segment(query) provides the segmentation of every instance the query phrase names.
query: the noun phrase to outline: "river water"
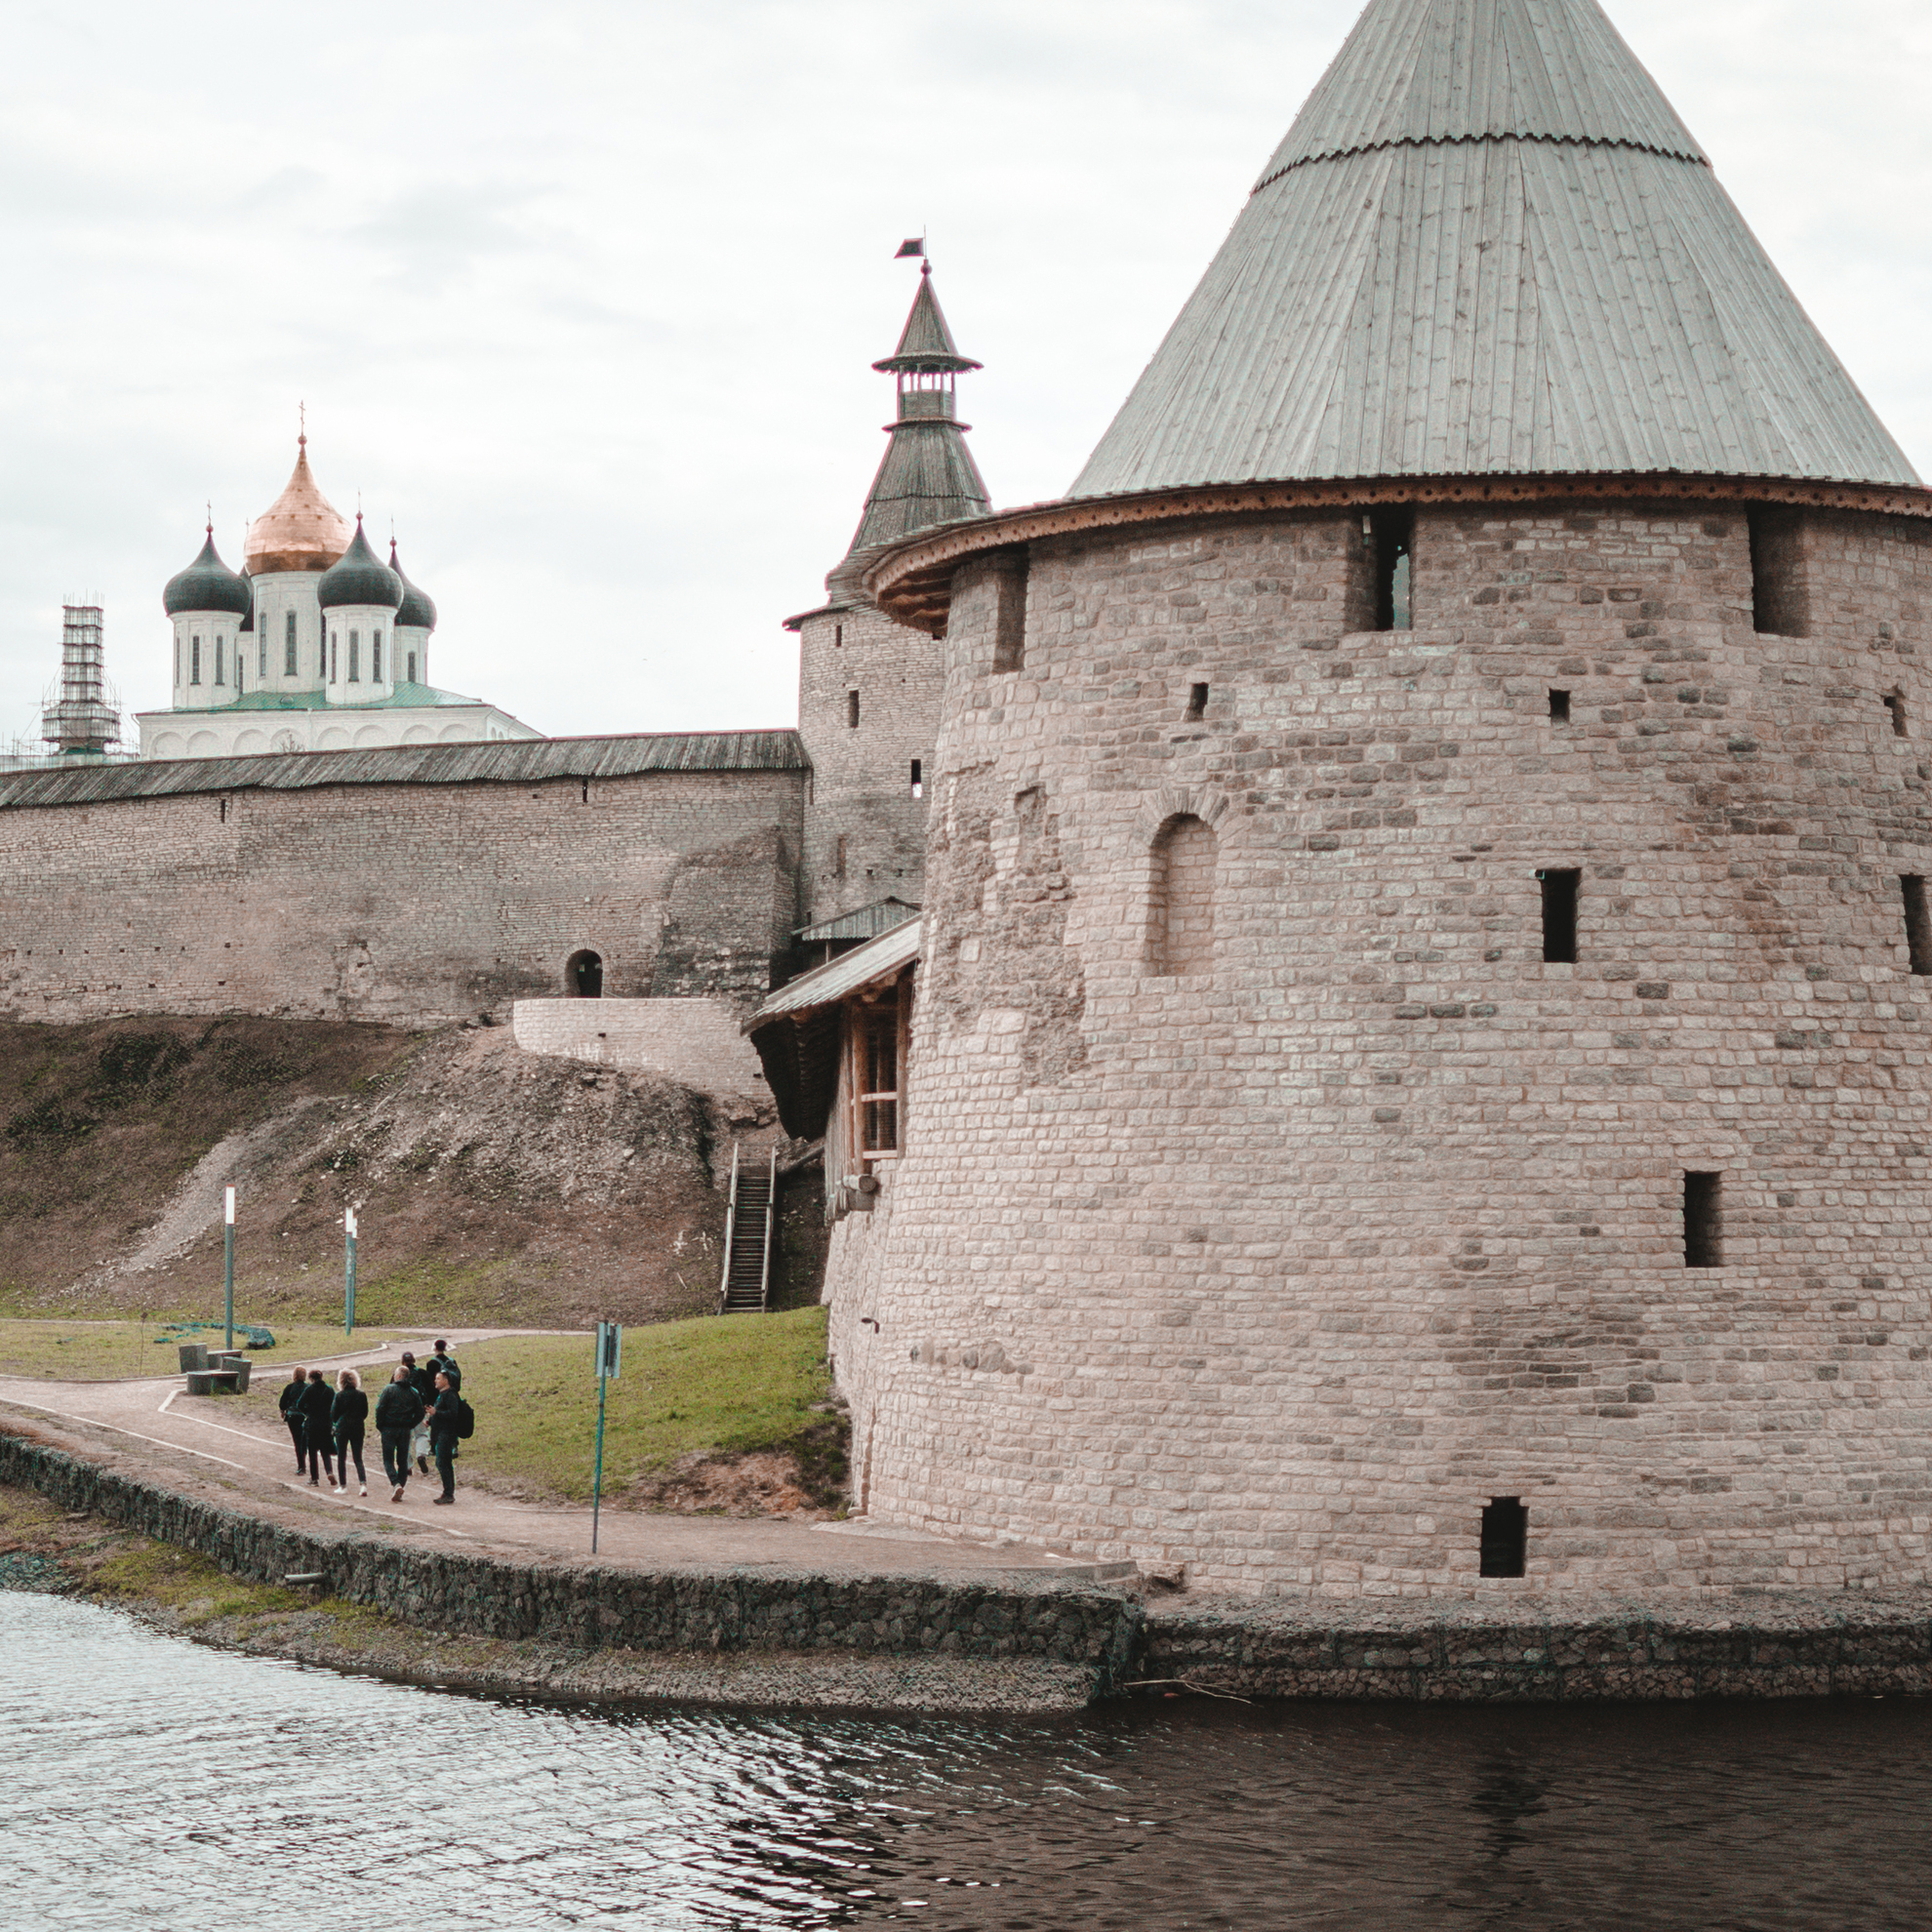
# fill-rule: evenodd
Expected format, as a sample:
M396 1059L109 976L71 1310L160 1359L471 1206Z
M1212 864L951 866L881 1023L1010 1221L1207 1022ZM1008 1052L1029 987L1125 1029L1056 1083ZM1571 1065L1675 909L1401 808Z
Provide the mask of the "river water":
M831 1927L897 1923L1077 1932L1090 1928L1783 1928L1841 1932L1932 1925L1932 1706L1906 1702L1484 1709L1158 1704L1074 1720L985 1721L590 1711L407 1688L205 1649L90 1605L0 1590L0 1923L159 1932L598 1927Z

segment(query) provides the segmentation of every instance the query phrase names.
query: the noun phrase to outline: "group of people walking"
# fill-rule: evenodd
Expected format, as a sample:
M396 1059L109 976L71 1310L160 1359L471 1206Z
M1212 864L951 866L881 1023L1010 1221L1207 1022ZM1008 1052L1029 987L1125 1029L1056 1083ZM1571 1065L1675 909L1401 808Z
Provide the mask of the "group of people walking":
M407 1349L375 1404L375 1422L382 1444L384 1476L392 1485L392 1502L403 1502L412 1467L426 1475L433 1456L443 1488L434 1503L452 1505L455 1494L454 1468L462 1427L461 1370L445 1339L437 1339L434 1351L422 1363ZM332 1389L323 1370L297 1368L280 1395L280 1410L293 1437L299 1474L305 1473L316 1488L327 1475L333 1494L346 1494L351 1460L362 1496L369 1494L362 1453L371 1404L354 1368L341 1369Z

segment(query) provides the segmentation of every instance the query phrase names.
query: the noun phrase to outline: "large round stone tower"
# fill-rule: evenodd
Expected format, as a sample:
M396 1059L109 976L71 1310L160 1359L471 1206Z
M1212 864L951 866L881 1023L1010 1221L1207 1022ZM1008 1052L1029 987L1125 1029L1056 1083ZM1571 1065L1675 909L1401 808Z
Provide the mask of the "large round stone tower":
M1067 499L912 539L866 579L887 613L946 634L946 665L903 1147L872 1212L839 1224L831 1273L837 1371L854 1403L861 1506L876 1518L1186 1566L1197 1580L1368 1593L1472 1588L1483 1573L1553 1587L1852 1583L1920 1576L1932 1542L1932 935L1922 879L1932 872L1932 499L1750 234L1692 137L1591 0L1373 0Z

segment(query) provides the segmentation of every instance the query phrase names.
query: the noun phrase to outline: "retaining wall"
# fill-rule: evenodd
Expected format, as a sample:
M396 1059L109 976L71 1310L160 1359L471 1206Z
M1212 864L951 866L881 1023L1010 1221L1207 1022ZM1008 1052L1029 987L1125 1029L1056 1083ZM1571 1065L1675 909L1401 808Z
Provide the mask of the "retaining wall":
M766 1097L769 1091L755 1052L740 1030L739 1012L731 1001L717 997L517 999L511 1022L518 1048L533 1054L564 1057L671 1079L710 1094Z

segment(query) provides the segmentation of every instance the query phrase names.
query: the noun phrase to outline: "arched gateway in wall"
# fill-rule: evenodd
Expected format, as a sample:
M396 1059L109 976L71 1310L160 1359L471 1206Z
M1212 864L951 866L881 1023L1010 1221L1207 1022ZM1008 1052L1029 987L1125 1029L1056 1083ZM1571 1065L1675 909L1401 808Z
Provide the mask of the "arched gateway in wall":
M872 1212L840 1222L832 1255L833 1342L874 1517L1187 1566L1197 1579L1347 1591L1440 1590L1519 1564L1532 1587L1826 1584L1921 1575L1932 1540L1932 984L1925 929L1932 499L1758 249L1692 138L1591 0L1374 0L1259 181L1231 235L1066 501L914 538L873 565L866 583L892 617L946 632L946 671L902 1147ZM1151 891L1206 906L1152 943Z

